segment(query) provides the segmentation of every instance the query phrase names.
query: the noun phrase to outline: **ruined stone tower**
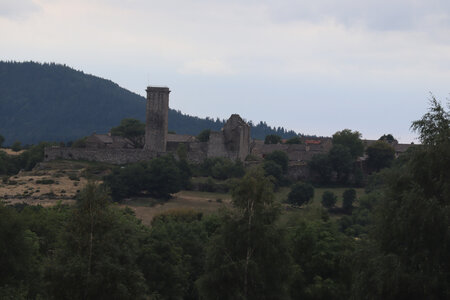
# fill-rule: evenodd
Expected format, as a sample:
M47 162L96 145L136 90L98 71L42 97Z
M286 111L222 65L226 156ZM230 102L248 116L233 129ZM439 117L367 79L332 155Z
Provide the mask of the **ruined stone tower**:
M237 114L232 114L230 118L227 121L222 130L223 131L225 147L226 147L229 157L233 159L239 159L243 162L247 156L250 152L250 126Z
M166 147L168 128L168 107L170 90L166 87L158 87L148 86L146 90L147 94L146 116L145 139L145 145L143 149L158 153L166 152Z

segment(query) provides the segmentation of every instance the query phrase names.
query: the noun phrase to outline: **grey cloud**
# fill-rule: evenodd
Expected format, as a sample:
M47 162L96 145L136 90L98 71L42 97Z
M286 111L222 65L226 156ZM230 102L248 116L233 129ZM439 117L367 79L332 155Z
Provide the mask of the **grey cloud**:
M345 0L338 1L332 0L301 1L291 0L280 1L272 0L268 0L264 2L269 13L275 21L279 22L302 21L318 22L330 19L349 27L356 26L363 26L373 30L405 30L416 29L419 27L432 25L450 27L450 1L446 0Z
M32 0L0 0L0 17L12 18L16 18L25 16L30 13L37 11L41 7Z

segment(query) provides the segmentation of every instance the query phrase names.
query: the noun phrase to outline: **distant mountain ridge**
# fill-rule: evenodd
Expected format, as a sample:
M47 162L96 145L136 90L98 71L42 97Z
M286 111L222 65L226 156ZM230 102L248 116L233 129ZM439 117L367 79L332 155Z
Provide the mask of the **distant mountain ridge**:
M145 122L145 98L122 88L114 82L73 69L65 65L52 63L20 62L8 62L0 61L0 135L4 136L6 145L20 140L23 144L35 144L42 141L72 141L95 132L100 133L106 133L113 127L118 125L123 118L135 118ZM169 109L169 130L182 134L196 135L204 129L219 130L224 124L224 120L208 118L202 118L186 115L177 110ZM288 138L297 134L293 131L288 131L281 127L276 128L269 126L264 122L254 125L250 121L252 138L262 139L269 134L277 134L284 138Z

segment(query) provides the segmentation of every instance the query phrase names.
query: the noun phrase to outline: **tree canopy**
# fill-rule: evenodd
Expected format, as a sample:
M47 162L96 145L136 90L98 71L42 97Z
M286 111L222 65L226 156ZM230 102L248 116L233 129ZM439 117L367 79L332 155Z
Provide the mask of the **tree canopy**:
M367 155L367 165L370 170L378 171L383 168L390 166L395 157L395 150L391 145L384 141L377 141L371 145L367 147L366 151Z
M273 134L269 134L268 136L267 134L264 140L264 143L267 144L277 144L281 143L281 137L279 135Z
M121 136L128 139L131 143L133 147L138 148L142 148L145 142L144 138L145 134L145 124L139 120L130 118L126 118L121 121L119 126L111 128L111 135L116 136Z
M364 147L363 143L361 139L361 135L362 134L357 131L352 131L350 129L346 129L337 132L333 135L332 139L333 145L341 145L347 147L349 150L351 155L354 159L358 157L363 155L364 151Z
M374 298L393 299L445 299L450 295L450 284L449 279L450 261L447 256L450 251L450 180L450 145L449 112L433 97L429 111L420 120L413 122L412 129L418 132L423 145L415 148L404 158L402 163L383 171L384 188L377 198L379 202L375 216L374 230L368 243L361 254L359 270L356 274L354 288L356 298L369 294Z

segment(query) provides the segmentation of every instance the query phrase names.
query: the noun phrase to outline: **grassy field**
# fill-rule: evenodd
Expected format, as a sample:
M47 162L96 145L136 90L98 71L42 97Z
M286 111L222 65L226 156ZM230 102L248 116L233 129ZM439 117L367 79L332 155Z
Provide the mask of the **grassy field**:
M74 203L77 192L83 188L89 180L100 182L102 177L110 172L112 166L99 163L76 161L53 161L42 163L31 172L21 172L0 182L0 199L10 204L25 202L32 205L38 205L49 206L54 205L61 201L65 203ZM217 193L193 191L180 191L167 201L161 201L149 198L138 198L125 201L118 205L130 207L143 222L148 225L156 215L173 210L193 209L206 213L216 212L220 207L231 207L231 195L227 193ZM342 206L342 194L347 188L316 188L313 201L302 207L293 207L284 203L291 189L283 186L275 194L275 200L282 204L285 212L283 219L294 216L299 217L311 214L321 213L321 199L324 192L328 190L338 196L337 206ZM193 178L193 182L205 182L208 178ZM358 199L364 193L364 189L356 189ZM217 184L225 184L225 181L213 180ZM335 214L331 217L340 217Z
M138 218L140 218L144 224L149 225L154 217L160 214L176 210L182 210L191 209L200 211L204 213L209 213L216 212L221 207L230 207L231 195L227 194L190 191L181 191L173 195L173 197L166 202L147 198L132 199L120 205L124 207L127 206L133 210Z

